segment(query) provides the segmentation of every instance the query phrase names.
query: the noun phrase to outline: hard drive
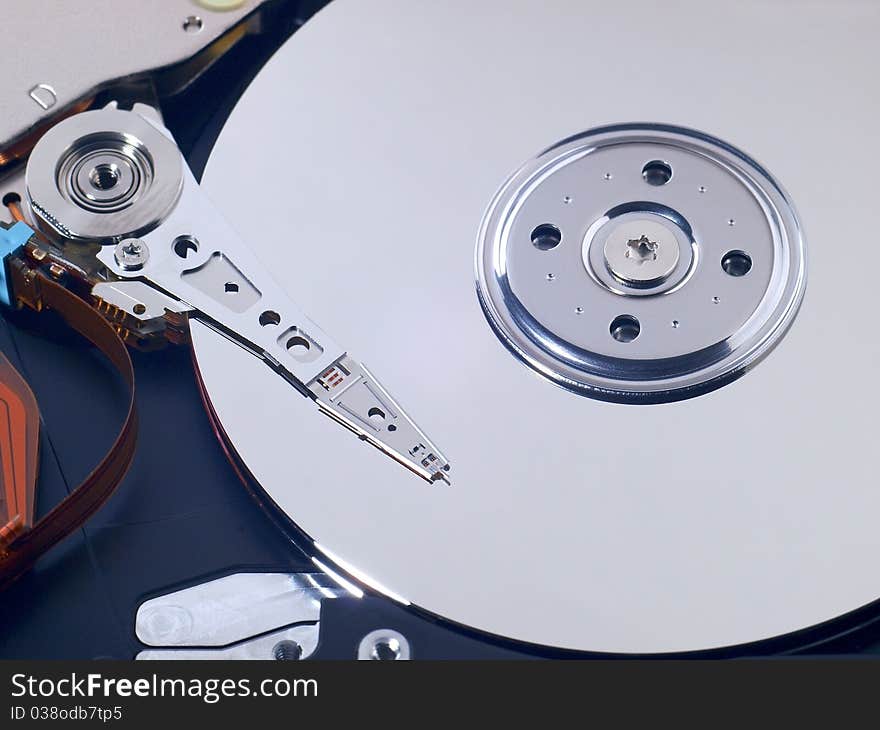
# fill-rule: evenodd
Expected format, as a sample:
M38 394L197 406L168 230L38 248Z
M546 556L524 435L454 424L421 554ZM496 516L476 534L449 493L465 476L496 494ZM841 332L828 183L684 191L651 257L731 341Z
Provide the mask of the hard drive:
M55 281L91 303L137 351L134 357L141 421L133 467L108 505L3 593L4 656L115 656L121 658L414 658L548 656L722 656L873 651L879 587L871 566L880 545L874 517L880 507L873 456L880 342L870 321L874 289L869 228L879 156L870 139L879 110L873 45L880 9L872 2L604 2L335 0L321 8L270 2L239 19L254 37L227 47L174 93L113 83L64 118L46 122L5 182L33 236L18 257L40 272L42 250L61 269ZM44 421L38 515L74 486L97 460L82 422L110 442L123 398L93 395L115 381L78 340L58 340L58 323L21 311L8 316L3 351L32 385ZM30 279L7 263L11 284Z

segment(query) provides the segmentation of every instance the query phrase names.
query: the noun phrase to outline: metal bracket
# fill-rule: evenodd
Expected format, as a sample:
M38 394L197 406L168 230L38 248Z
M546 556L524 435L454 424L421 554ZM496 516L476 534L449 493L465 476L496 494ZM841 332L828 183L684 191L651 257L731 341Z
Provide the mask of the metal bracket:
M318 646L321 605L324 600L336 598L346 593L321 573L237 573L144 601L137 610L134 631L141 642L152 647L137 654L137 660L179 659L306 659Z

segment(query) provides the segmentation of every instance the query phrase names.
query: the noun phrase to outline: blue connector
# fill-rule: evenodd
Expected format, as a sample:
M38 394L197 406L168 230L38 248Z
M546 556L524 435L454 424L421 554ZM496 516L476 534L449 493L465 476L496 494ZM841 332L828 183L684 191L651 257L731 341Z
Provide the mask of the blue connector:
M10 306L12 305L12 295L8 272L8 257L25 244L34 232L25 222L17 222L7 229L0 223L0 303Z

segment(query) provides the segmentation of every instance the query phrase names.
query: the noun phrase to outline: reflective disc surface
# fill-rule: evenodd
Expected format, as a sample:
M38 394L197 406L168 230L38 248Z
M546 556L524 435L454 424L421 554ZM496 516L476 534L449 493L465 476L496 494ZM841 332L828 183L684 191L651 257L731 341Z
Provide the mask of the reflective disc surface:
M429 485L338 427L247 353L205 328L193 327L197 359L212 403L236 450L270 497L316 543L395 595L454 622L504 637L556 647L619 652L665 652L725 646L785 634L841 615L880 597L877 456L879 338L876 326L878 119L876 40L880 8L875 2L605 2L337 0L307 23L266 66L238 104L216 145L202 184L294 300L370 369L450 458L452 486ZM563 388L513 356L488 323L475 290L475 252L483 213L510 174L557 142L598 126L656 122L697 130L742 149L782 185L797 211L806 242L806 294L791 327L766 357L745 375L703 396L653 406L602 402ZM575 179L563 205L580 247L592 222L589 201ZM585 309L575 325L609 332L608 315ZM641 169L619 169L611 183L632 176L653 199ZM560 275L587 275L580 252ZM667 335L686 333L692 308ZM556 222L550 201L535 224ZM672 175L668 185L701 183ZM748 250L746 234L729 248ZM651 256L650 236L636 253Z

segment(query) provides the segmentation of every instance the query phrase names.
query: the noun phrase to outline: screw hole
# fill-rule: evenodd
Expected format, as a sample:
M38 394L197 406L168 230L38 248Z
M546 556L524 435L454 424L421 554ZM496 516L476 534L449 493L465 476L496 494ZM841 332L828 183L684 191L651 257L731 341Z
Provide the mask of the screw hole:
M277 312L270 310L266 310L259 315L259 324L262 326L276 325L280 324L281 318Z
M677 328L680 326L680 322L677 320L672 320L671 324L673 328Z
M225 292L231 294L238 293L240 288L238 283L232 282L226 282L224 286Z
M395 432L397 429L396 425L392 424L389 424L387 428L388 431L391 432Z
M102 163L93 168L89 174L89 182L95 189L103 191L110 190L116 186L119 180L119 176L118 167L114 164Z
M749 255L742 251L730 251L724 255L721 262L722 268L728 275L735 277L740 277L746 275L752 269L752 261Z
M143 315L146 311L146 307L143 303L138 303L133 306L133 312L138 315Z
M310 344L308 340L301 336L297 335L292 337L286 342L286 349L296 356L301 356L310 350Z
M401 654L400 642L395 638L389 638L377 641L374 645L371 657L373 660L388 661L398 660Z
M555 226L551 224L541 224L532 231L531 238L532 244L540 250L545 251L553 249L560 244L562 235L559 229Z
M673 171L669 164L660 160L654 160L645 164L642 170L642 177L649 185L656 186L662 186L668 183L672 179Z
M184 31L191 34L199 33L203 28L203 22L200 17L191 15L185 19L182 26Z
M173 249L176 255L181 258L186 259L191 252L195 254L198 250L199 245L197 239L189 235L185 235L175 238L173 245Z
M712 299L713 304L719 304L721 300L720 301L720 297L716 296L713 296Z
M273 659L281 661L293 661L301 659L302 655L302 648L297 642L289 640L284 640L277 643L273 648L272 653Z
M640 333L640 325L638 320L634 317L630 315L620 315L613 320L610 326L609 331L613 338L619 342L628 343L636 339Z

